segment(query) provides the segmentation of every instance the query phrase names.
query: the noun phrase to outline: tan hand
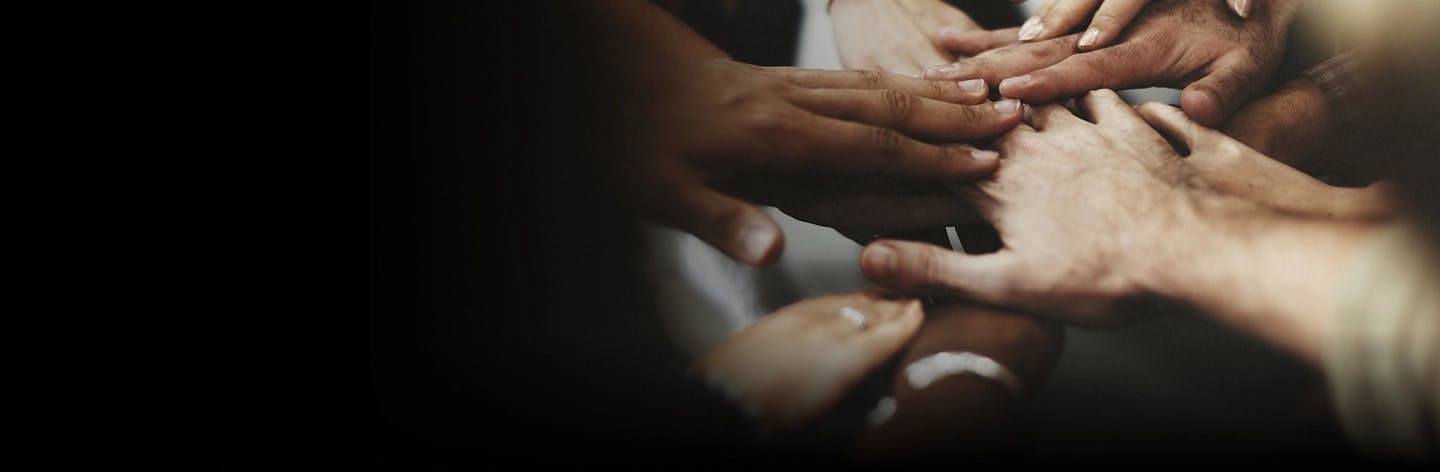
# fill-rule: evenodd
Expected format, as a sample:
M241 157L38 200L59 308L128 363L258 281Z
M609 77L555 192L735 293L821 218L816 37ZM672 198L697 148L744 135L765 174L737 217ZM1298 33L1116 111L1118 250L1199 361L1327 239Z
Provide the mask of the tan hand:
M781 431L793 431L805 425L833 406L866 375L888 361L914 336L923 320L923 311L918 300L901 297L881 289L874 288L857 292L813 298L783 308L757 321L702 356L695 365L707 374L717 376L736 389L743 399L754 406L766 424Z
M1168 143L1111 90L1088 93L1079 103L1093 123L1075 115L1055 104L1034 109L1029 125L1021 125L997 141L1003 164L991 180L958 187L999 231L1005 247L993 254L969 255L925 244L886 240L869 244L862 255L862 269L871 280L892 288L962 296L988 303L1013 306L1083 324L1107 324L1118 320L1122 303L1148 295L1140 280L1138 255L1163 255L1167 213L1185 210L1189 188L1203 185Z

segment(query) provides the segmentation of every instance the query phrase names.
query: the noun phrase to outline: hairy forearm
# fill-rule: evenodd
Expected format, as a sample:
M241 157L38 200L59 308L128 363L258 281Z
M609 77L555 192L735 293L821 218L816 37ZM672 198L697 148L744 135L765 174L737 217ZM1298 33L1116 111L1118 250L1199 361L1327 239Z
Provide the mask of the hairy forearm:
M1331 326L1331 315L1335 309L1336 294L1353 255L1368 240L1378 225L1370 223L1305 218L1278 213L1241 200L1205 193L1195 193L1176 206L1174 223L1155 239L1164 245L1151 251L1155 256L1141 262L1142 280L1154 293L1192 305L1223 323L1254 335L1317 366L1323 361L1323 345Z

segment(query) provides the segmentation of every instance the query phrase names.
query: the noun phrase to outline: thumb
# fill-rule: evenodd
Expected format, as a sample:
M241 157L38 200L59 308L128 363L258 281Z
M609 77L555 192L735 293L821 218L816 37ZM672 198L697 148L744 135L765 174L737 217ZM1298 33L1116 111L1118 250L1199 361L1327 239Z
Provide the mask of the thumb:
M1138 112L1147 123L1167 137L1174 143L1182 144L1189 151L1191 156L1200 156L1205 154L1205 149L1211 141L1204 139L1209 129L1198 124L1179 109L1162 103L1150 102L1137 107Z
M1226 2L1233 12L1242 18L1247 19L1251 9L1250 0L1226 0Z
M1257 90L1263 84L1261 68L1246 53L1233 53L1219 58L1210 69L1209 74L1186 87L1181 95L1181 105L1186 114L1201 124L1212 127L1217 126Z
M767 213L753 205L703 187L692 187L678 194L661 222L693 234L734 259L752 266L765 266L777 259L784 247L784 236L778 225Z
M891 240L882 240L869 244L861 254L861 267L867 278L878 284L901 291L953 296L962 296L989 303L1006 304L1011 301L1011 282L1018 266L1012 252L1004 251L980 255L969 255L925 243Z

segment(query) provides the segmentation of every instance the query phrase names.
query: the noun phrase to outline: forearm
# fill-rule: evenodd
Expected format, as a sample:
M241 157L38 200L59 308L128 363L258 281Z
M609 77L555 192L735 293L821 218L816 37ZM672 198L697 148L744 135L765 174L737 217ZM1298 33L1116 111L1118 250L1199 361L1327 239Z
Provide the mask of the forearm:
M1318 367L1323 362L1323 345L1332 323L1339 286L1354 254L1370 238L1377 224L1304 218L1277 213L1234 198L1198 193L1187 196L1183 205L1177 205L1174 221L1154 240L1161 245L1142 264L1143 281L1153 293L1189 304L1237 330L1251 334Z
M727 54L668 12L646 0L625 0L612 2L580 2L576 7L581 18L594 19L587 23L591 30L581 33L587 36L581 43L588 46L592 59L609 64L608 69L623 71L633 68L649 71L680 63L726 58Z

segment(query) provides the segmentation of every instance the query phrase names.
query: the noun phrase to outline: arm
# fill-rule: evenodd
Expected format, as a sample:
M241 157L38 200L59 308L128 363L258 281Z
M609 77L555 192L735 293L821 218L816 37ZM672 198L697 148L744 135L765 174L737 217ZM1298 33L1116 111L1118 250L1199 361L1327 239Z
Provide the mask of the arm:
M1143 238L1153 241L1170 241L1126 254L1124 263L1137 277L1142 290L1192 306L1239 331L1249 333L1318 367L1323 366L1325 341L1331 334L1341 283L1358 250L1366 244L1378 226L1369 223L1338 221L1285 215L1236 199L1196 191L1168 210L1176 212L1166 230Z

